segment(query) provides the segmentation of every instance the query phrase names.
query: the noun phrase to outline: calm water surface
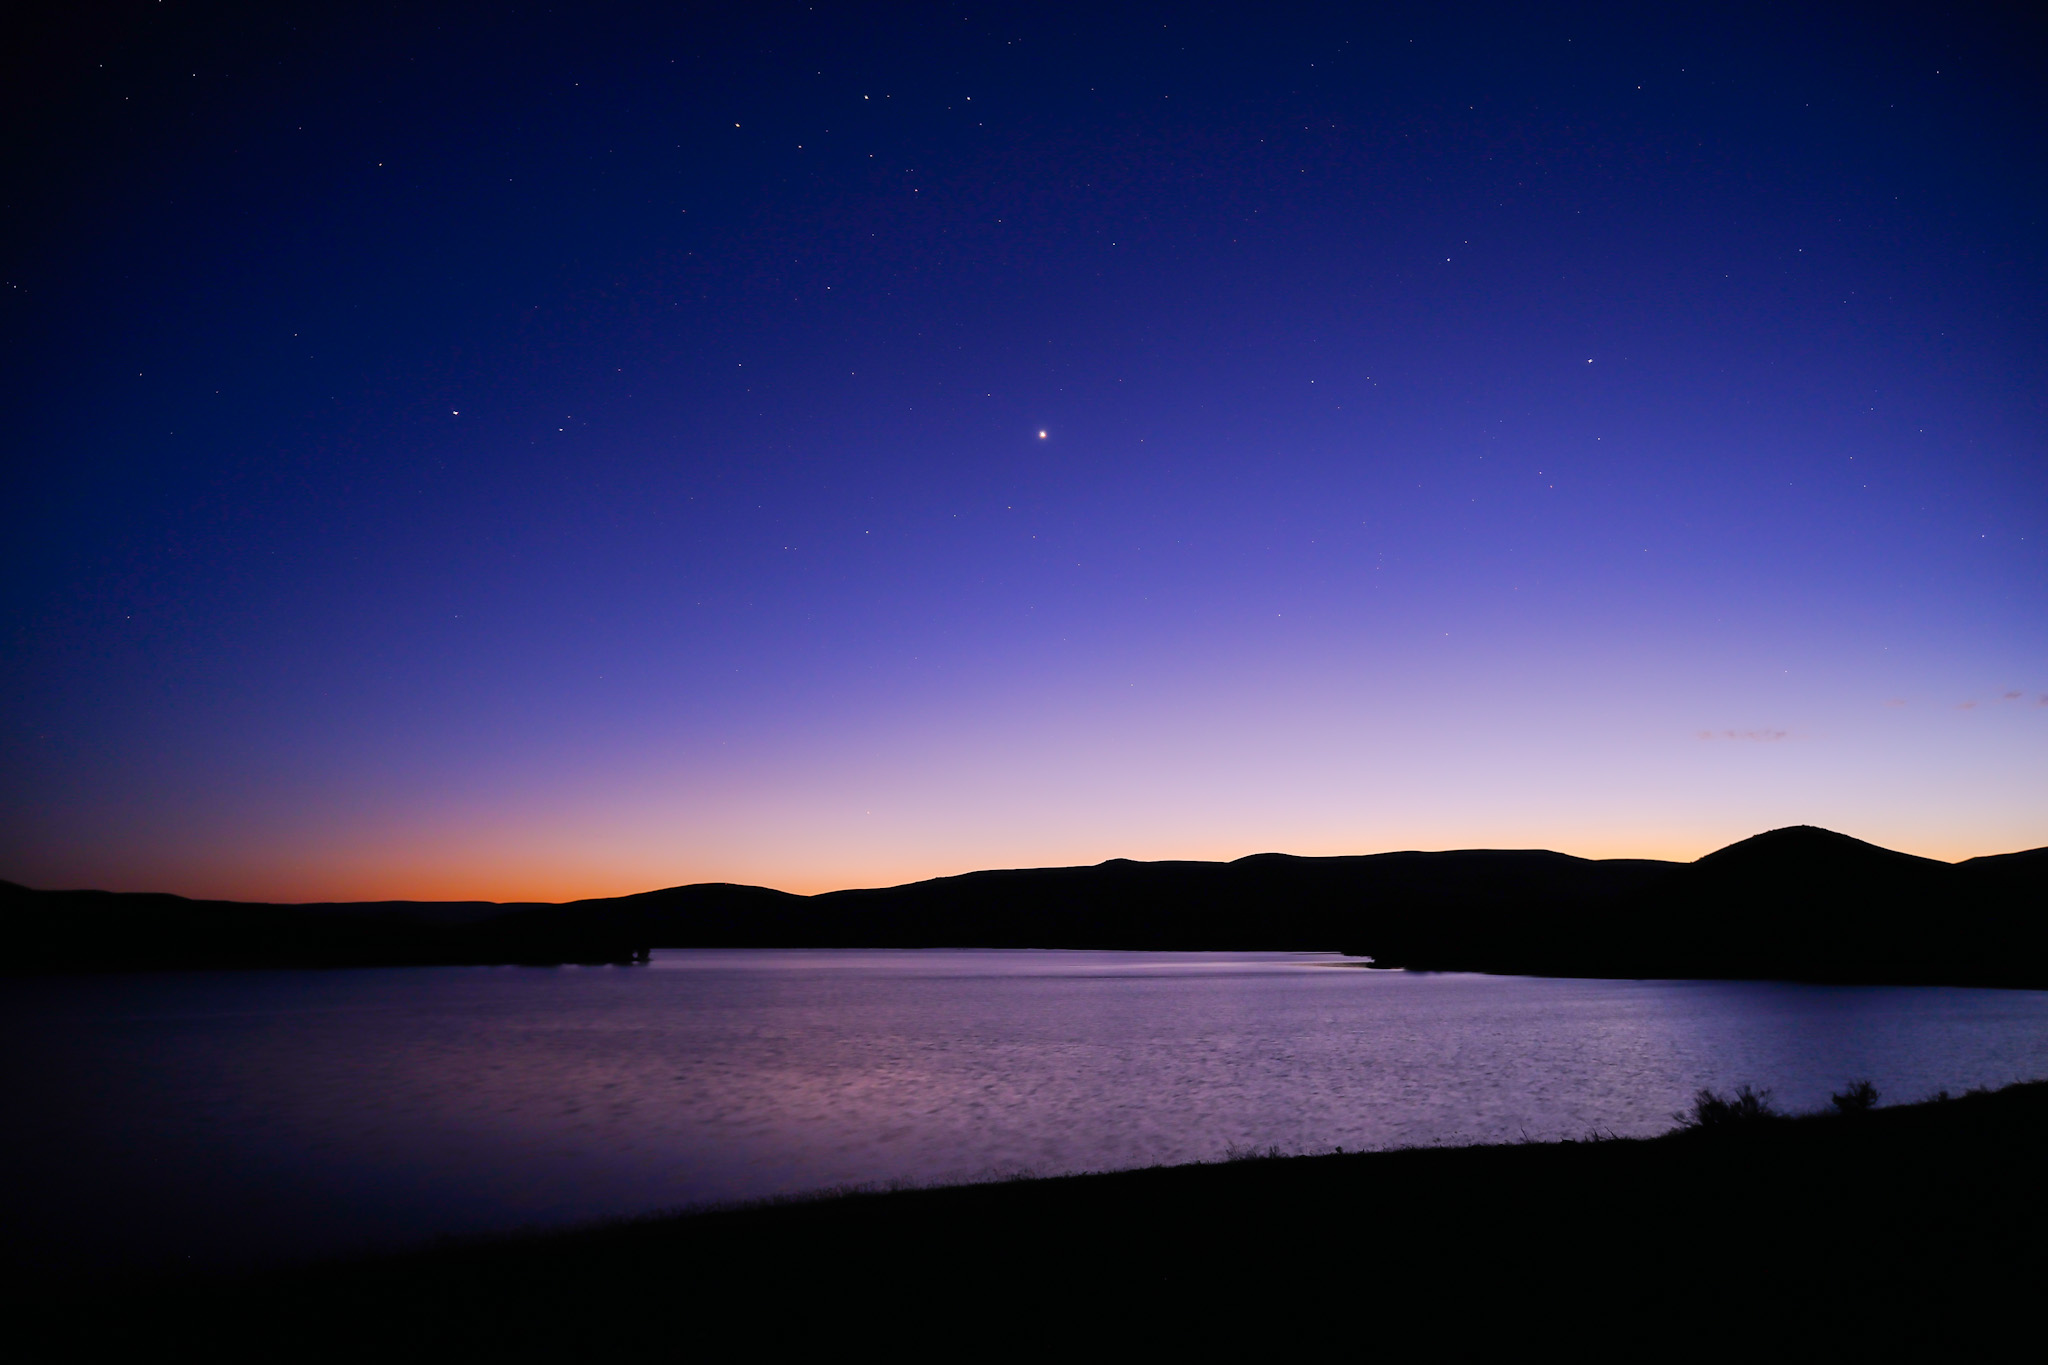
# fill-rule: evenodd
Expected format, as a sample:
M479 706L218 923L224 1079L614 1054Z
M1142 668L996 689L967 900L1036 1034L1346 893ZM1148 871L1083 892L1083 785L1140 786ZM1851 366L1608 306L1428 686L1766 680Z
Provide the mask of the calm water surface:
M1322 955L989 951L833 952L673 951L638 969L474 968L132 975L0 983L8 1035L4 1205L9 1253L47 1264L222 1263L311 1254L850 1184L947 1181L1213 1159L1244 1145L1300 1151L1661 1131L1698 1086L1766 1085L1791 1109L1818 1107L1848 1079L1869 1076L1891 1099L2048 1076L2048 992L1597 981L1371 972Z

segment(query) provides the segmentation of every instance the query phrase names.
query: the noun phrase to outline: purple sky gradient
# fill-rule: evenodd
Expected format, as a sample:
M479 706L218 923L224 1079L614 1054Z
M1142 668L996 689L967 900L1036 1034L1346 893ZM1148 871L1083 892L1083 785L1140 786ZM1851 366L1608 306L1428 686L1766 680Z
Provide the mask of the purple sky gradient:
M401 18L139 7L102 30L52 32L48 79L21 98L21 226L7 240L8 539L0 597L0 876L29 883L295 900L394 896L558 899L717 879L812 891L998 866L1489 845L1687 859L1770 826L1808 822L1943 859L2048 844L2048 181L2038 27L1771 7L1662 21L1616 10L1119 10L757 6L716 24L691 11L424 9Z

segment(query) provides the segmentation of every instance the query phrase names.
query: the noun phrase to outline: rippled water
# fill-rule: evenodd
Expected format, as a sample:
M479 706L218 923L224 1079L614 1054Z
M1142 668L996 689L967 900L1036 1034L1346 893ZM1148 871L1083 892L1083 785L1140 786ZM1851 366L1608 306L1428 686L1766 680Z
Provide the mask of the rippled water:
M1584 980L1371 972L1322 955L1014 951L832 952L662 951L648 968L476 968L126 975L0 984L8 1034L5 1216L11 1253L45 1263L239 1262L858 1183L943 1181L1213 1159L1238 1146L1306 1150L1661 1131L1698 1086L1768 1085L1788 1108L1817 1108L1848 1079L1869 1076L1891 1099L2048 1076L2048 992Z

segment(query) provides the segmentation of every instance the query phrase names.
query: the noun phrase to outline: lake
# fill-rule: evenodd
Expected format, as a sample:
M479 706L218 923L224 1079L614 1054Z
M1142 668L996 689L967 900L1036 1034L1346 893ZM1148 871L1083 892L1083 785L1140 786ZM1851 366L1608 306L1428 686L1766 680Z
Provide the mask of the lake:
M850 1185L931 1183L1217 1159L1248 1148L1310 1151L1661 1132L1698 1087L1769 1086L1783 1108L1816 1109L1848 1080L1870 1077L1891 1101L2048 1076L2048 993L1967 989L1822 987L1772 983L1570 980L1370 971L1337 957L1308 954L950 951L662 951L640 968L436 968L170 973L16 979L0 983L8 1031L5 1219L10 1257L46 1268L242 1264Z

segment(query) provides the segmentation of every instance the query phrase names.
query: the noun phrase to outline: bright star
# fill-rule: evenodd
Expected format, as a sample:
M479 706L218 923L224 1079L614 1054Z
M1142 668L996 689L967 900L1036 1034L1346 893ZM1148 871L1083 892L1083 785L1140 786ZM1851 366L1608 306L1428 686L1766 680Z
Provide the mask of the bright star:
M1040 430L1037 435L1041 439L1047 439L1047 432L1044 430Z

